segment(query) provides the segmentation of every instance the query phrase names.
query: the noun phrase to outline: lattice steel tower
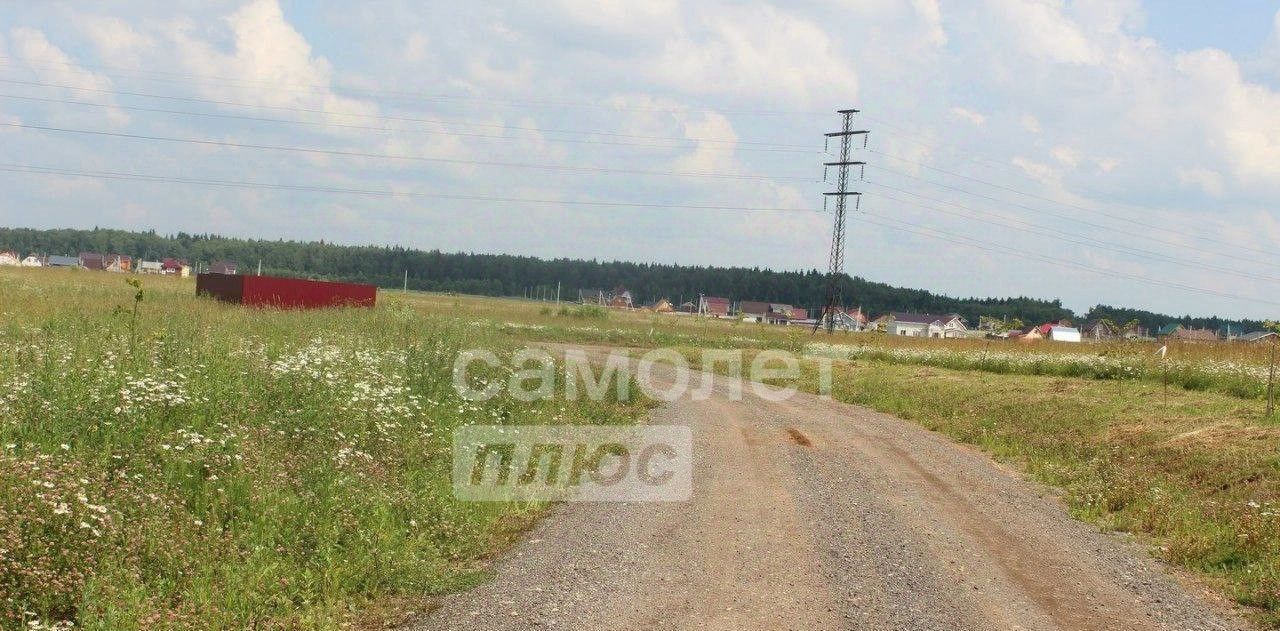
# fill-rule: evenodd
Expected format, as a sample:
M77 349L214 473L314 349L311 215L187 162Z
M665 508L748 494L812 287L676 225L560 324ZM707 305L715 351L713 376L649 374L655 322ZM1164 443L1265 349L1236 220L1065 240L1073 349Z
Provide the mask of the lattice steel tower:
M851 196L855 197L856 208L860 206L860 192L849 191L850 169L853 165L865 169L865 161L850 161L853 137L862 135L865 149L869 130L853 130L852 125L853 115L860 111L855 109L843 109L836 112L843 116L842 130L825 134L828 143L833 138L840 138L840 160L832 162L824 162L824 171L830 167L837 167L837 191L824 193L824 210L826 206L826 197L834 196L836 203L829 263L829 274L826 299L822 315L815 325L815 329L824 324L829 333L834 331L837 311L842 306L839 285L840 278L844 271L844 241L846 218L846 201Z

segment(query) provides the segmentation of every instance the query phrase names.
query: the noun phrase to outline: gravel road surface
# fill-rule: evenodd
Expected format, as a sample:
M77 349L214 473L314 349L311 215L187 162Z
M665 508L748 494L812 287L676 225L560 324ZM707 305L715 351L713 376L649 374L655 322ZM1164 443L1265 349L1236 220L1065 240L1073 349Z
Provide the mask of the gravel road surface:
M494 565L494 579L470 591L446 597L439 608L406 628L413 631L551 629L616 630L684 629L751 630L904 629L1248 629L1227 608L1192 583L1180 579L1123 536L1102 534L1070 518L1052 493L999 467L983 454L895 417L801 393L783 402L766 402L746 387L739 401L732 397L731 379L716 376L716 395L708 400L679 400L653 412L651 423L690 426L694 437L694 495L684 503L563 503Z

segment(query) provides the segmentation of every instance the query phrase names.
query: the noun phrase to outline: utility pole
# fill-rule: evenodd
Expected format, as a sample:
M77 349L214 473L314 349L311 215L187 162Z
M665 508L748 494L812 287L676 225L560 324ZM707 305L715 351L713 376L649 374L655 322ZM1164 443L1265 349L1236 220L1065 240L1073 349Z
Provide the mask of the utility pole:
M258 260L257 269L257 276L261 276L262 274L262 263L261 259Z
M824 193L824 210L827 197L835 197L836 204L829 261L829 276L825 304L821 316L815 324L814 331L825 322L828 333L834 333L836 313L841 304L841 297L839 293L839 281L844 272L844 241L847 199L851 196L855 197L856 209L860 206L860 192L849 190L849 168L856 165L865 170L865 162L850 160L853 136L862 135L865 147L869 130L854 130L852 126L853 115L859 113L857 109L836 110L843 118L842 130L825 134L828 144L831 138L840 138L840 157L838 161L824 163L824 181L826 168L837 167L837 191Z
M404 271L403 292L403 293L407 293L408 270L407 269Z
M561 300L561 281L557 281L556 296L556 303L559 307Z

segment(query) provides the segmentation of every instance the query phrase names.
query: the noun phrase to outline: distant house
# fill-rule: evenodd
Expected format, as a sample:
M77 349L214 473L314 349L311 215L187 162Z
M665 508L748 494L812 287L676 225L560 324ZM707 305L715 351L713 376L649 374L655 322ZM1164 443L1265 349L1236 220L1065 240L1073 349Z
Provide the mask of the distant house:
M671 303L667 298L662 298L654 305L653 310L658 313L671 313L675 311L675 309Z
M130 272L132 268L132 258L126 255L112 254L104 257L103 269L107 271L120 272Z
M834 313L833 322L833 328L837 330L854 332L867 330L868 326L867 318L862 313L860 309L849 311L837 308ZM820 314L819 320L809 321L821 325L826 325L829 317L826 313L824 308L824 313Z
M1168 336L1169 338L1184 341L1215 341L1219 340L1218 334L1215 330L1209 329L1195 329L1180 327Z
M81 259L77 257L54 255L48 257L44 262L47 267L76 267L81 266Z
M1081 329L1082 337L1094 340L1105 340L1117 338L1117 332L1108 324L1100 320L1089 320Z
M1067 342L1071 342L1078 343L1082 341L1081 336L1081 332L1077 329L1073 327L1063 326L1052 326L1049 330L1048 339L1052 341Z
M34 254L28 256L21 261L20 265L24 267L41 267L45 266L45 262L44 258Z
M607 306L614 308L633 308L634 306L632 293L624 288L620 286L610 293L607 298Z
M883 314L867 323L867 329L871 331L876 331L887 332L889 324L892 320L892 316L889 314Z
M795 321L809 320L809 313L807 308L793 306L788 315L790 320Z
M605 292L600 289L579 289L579 303L586 304L604 306L609 302Z
M1008 339L1023 342L1031 342L1044 339L1044 334L1041 333L1040 327L1028 327L1019 331L1013 332L1008 335Z
M230 261L216 261L209 265L208 272L216 274L225 274L232 275L237 274L237 263Z
M16 266L20 265L21 261L18 253L11 250L7 250L3 251L0 251L0 266Z
M744 321L768 323L773 324L788 324L793 318L794 308L788 304L753 301L742 301L739 305L738 312L742 317ZM804 311L799 319L807 319L807 311Z
M1135 325L1121 329L1107 321L1099 320L1091 320L1082 327L1081 331L1083 339L1096 340L1131 339L1145 337L1145 330L1139 325Z
M140 261L137 267L137 272L144 274L159 274L163 273L162 261Z
M758 301L740 301L738 308L738 313L742 316L744 320L758 322L763 322L765 315L769 310L769 303Z
M103 270L106 266L106 257L101 253L81 252L78 258L80 266L86 269L97 270Z
M903 312L892 312L888 321L886 331L891 335L913 337L946 338L958 338L967 336L968 330L959 314L930 314Z
M1274 341L1277 336L1277 333L1273 331L1258 331L1241 335L1236 338L1237 339L1244 342L1253 342Z
M1172 335L1184 327L1179 323L1169 323L1162 326L1158 327L1155 333L1155 337L1160 338Z
M698 313L702 315L707 315L715 317L728 317L730 309L730 302L727 298L708 296L699 296Z
M1050 338L1052 328L1057 327L1071 327L1071 322L1068 320L1062 319L1064 320L1053 321L1042 324L1037 327L1041 335L1046 339Z
M190 272L190 268L186 261L172 258L165 258L161 263L161 273L168 275L175 275L183 277L189 276Z

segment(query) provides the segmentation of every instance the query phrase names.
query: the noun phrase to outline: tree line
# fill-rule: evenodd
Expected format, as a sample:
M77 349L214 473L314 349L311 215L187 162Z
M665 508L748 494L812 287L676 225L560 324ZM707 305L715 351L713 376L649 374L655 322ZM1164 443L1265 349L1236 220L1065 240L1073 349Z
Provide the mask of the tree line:
M637 304L665 298L674 303L697 300L699 294L725 297L735 301L757 300L809 307L815 314L825 300L827 275L819 270L777 271L759 268L698 266L559 258L543 259L525 256L418 250L396 246L357 246L332 243L231 238L210 234L161 235L153 231L0 228L0 249L15 249L25 256L31 253L71 255L86 252L129 255L144 260L175 258L203 264L225 259L238 263L242 271L256 270L260 261L265 274L370 283L386 288L401 288L407 269L409 289L495 296L554 295L558 282L562 299L576 300L579 289L629 289ZM848 308L859 307L872 316L892 311L958 313L975 326L982 316L1036 323L1076 317L1061 301L1030 298L955 298L919 289L903 288L846 275L840 279L840 292ZM1256 331L1261 323L1217 318L1176 318L1151 312L1098 305L1085 318L1109 317L1121 323L1135 318L1151 330L1174 320L1189 326L1217 328L1227 324Z

